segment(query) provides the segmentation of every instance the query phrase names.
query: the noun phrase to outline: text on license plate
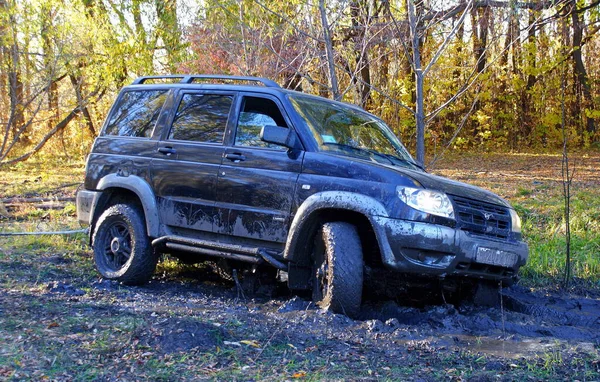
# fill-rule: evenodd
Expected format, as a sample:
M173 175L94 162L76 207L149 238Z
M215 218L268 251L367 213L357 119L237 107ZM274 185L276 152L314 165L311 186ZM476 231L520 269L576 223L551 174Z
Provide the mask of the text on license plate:
M518 256L513 253L500 250L483 247L478 247L476 257L476 262L491 265L506 267L510 268L515 266L518 260Z

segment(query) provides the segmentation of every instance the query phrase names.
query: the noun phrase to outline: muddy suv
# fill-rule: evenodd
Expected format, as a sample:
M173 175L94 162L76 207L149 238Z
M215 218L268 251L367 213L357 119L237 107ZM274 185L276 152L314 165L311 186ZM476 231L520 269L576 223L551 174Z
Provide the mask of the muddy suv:
M277 269L292 289L312 290L313 299L323 307L351 315L359 311L364 282L368 275L380 280L391 273L401 280L422 277L447 280L483 280L511 282L528 257L528 247L521 239L520 218L505 200L483 189L428 174L411 157L400 141L380 119L354 106L280 88L274 81L253 77L183 76L141 77L121 91L88 158L84 188L77 195L78 219L91 227L90 239L97 268L101 276L128 284L140 284L152 277L160 252L194 261L219 258L260 268Z

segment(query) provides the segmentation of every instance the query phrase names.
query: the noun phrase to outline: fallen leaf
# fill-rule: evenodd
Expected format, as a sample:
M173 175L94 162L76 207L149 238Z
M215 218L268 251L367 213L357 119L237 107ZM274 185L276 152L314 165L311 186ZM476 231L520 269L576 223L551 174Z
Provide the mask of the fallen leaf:
M48 325L49 330L50 328L54 328L59 327L59 324L57 322L53 322Z
M240 343L248 345L259 349L260 345L256 340L241 340Z
M228 341L224 341L223 344L226 345L239 346L237 347L241 346L240 342L234 342Z
M292 375L292 378L298 379L300 378L304 378L306 376L306 372L304 371L300 371L295 373Z

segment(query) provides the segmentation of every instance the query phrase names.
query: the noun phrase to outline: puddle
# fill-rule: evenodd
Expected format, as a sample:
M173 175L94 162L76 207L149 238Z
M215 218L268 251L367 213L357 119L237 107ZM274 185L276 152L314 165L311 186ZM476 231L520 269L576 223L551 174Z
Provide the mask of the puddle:
M450 335L434 336L418 339L403 339L393 341L397 344L402 345L408 349L433 349L443 347L453 349L459 348L472 353L509 359L530 359L538 357L542 357L548 354L577 353L585 353L595 357L599 357L598 351L593 343L588 342L574 343L552 339L528 338L511 338L503 339L480 336L459 334L457 335Z

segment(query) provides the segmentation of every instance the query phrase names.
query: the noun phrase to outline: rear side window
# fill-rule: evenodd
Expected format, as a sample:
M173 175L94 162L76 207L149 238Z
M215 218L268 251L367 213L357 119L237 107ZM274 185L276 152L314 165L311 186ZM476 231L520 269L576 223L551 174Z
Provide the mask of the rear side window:
M181 101L170 132L169 139L213 143L222 143L230 110L232 105L233 97L228 95L194 94L187 93L183 96Z
M105 135L109 135L135 137L151 137L154 127L167 96L167 90L141 90L139 91L128 91L123 93L120 98L110 117L105 131Z

